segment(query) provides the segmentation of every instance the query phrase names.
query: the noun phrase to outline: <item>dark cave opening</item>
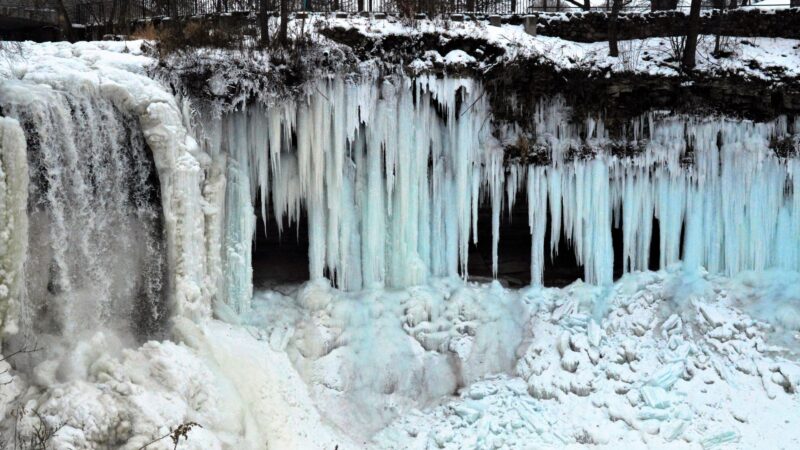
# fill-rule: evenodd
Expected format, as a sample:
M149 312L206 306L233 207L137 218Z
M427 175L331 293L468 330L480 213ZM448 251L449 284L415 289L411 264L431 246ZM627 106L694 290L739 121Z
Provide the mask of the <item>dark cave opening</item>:
M529 228L527 194L522 190L516 197L514 206L510 214L507 208L501 213L500 230L500 237L498 245L498 269L497 278L509 287L523 287L530 284L531 245L532 241ZM578 263L573 245L563 233L563 226L556 251L551 255L550 246L553 218L548 204L546 229L543 247L545 252L543 282L545 287L564 287L584 277L584 266ZM468 271L471 279L478 281L492 279L492 214L490 201L484 201L479 205L478 216L477 244L470 244ZM614 281L623 276L623 235L621 226L613 225L612 230L612 242L614 253L614 266L613 271ZM659 270L659 220L653 217L648 270Z
M282 285L301 283L310 280L308 252L309 247L307 217L305 210L301 210L301 215L297 220L291 223L285 218L277 218L267 211L267 221L263 220L260 209L260 198L256 198L255 205L255 210L257 218L252 246L253 285L255 289L267 289ZM278 220L282 221L282 231L278 227Z

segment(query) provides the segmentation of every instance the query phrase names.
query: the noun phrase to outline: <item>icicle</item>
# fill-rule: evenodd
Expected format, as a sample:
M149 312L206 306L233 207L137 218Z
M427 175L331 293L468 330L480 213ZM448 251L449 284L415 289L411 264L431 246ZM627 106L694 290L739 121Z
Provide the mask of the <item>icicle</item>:
M469 246L476 241L480 200L488 198L492 211L492 270L497 273L502 208L513 209L518 191L525 186L529 204L529 224L532 237L531 282L542 283L545 252L553 256L564 238L572 245L587 282L607 285L613 278L612 228L622 227L622 271L645 270L655 262L662 268L683 261L688 271L704 266L711 271L730 274L749 269L800 268L800 194L796 160L779 160L769 151L769 139L786 134L789 127L785 118L765 125L717 118L705 120L681 116L644 115L624 125L639 153L618 156L607 151L612 143L602 117L575 118L562 99L541 100L532 115L533 142L548 149L553 163L546 167L504 166L503 154L490 132L490 110L479 85L467 80L427 77L410 80L399 77L358 84L335 79L315 83L297 104L248 109L249 131L228 142L246 149L246 158L230 147L228 198L260 191L262 215L270 202L277 223L296 221L304 207L309 217L309 265L312 278L327 276L344 289L378 286L407 286L425 282L430 277L467 276ZM235 241L245 238L248 207L228 205L226 209L240 219L226 224ZM659 261L649 261L654 219L658 225ZM549 243L544 243L549 211L551 233ZM580 153L587 148L600 153L586 156ZM236 287L237 296L247 292Z
M547 217L546 211L547 205L547 187L546 168L539 166L533 166L528 169L527 185L528 201L529 227L532 238L531 259L531 284L536 285L542 285L544 268L544 238L546 229Z
M503 159L503 150L497 149L489 155L488 181L491 201L492 229L492 272L494 277L497 277L498 267L498 245L500 237L500 220L502 205L504 176ZM477 231L477 218L472 228ZM477 243L477 235L475 235L475 240Z

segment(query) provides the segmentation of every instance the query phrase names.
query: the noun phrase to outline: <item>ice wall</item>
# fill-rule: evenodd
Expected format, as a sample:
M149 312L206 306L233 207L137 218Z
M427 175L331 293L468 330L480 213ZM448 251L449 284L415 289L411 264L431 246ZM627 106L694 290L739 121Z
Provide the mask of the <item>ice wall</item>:
M27 251L28 237L27 201L28 197L28 169L26 155L26 143L22 129L16 120L0 117L0 324L6 333L15 333L17 329L18 310L24 295L24 262Z
M511 208L519 189L527 193L532 240L531 275L534 284L541 284L546 254L555 252L561 239L569 239L588 282L603 284L612 282L614 262L612 228L622 227L624 271L648 269L654 216L658 221L659 268L684 260L686 269L701 267L726 274L772 267L800 269L800 208L795 197L797 160L777 158L771 144L799 127L783 117L767 124L715 117L703 118L649 114L622 126L622 136L612 139L601 117L577 118L559 98L543 101L531 115L531 133L524 137L532 149L547 153L547 166L524 166L504 158L503 145L518 141L523 133L513 127L492 131L491 114L480 84L465 79L389 78L356 84L333 78L315 83L298 99L269 106L256 105L206 123L209 152L229 155L224 249L228 300L242 312L250 300L250 247L256 220L253 203L258 193L260 215L296 221L304 208L309 220L309 263L312 279L327 276L345 289L379 286L401 287L423 283L430 277L466 276L469 243L476 238L478 208L482 201L492 206L493 266L496 272L500 215ZM552 231L550 241L544 242L550 211Z
M207 121L210 153L222 152L229 155L226 213L225 254L228 300L240 310L245 310L251 294L250 262L249 256L255 221L253 202L258 191L262 202L257 208L275 217L297 220L303 207L309 213L309 268L313 280L327 275L345 290L373 286L404 286L422 283L430 276L455 276L466 267L469 241L476 217L482 170L480 162L491 147L486 101L479 86L467 80L404 79L356 84L336 79L322 81L308 89L308 94L293 102L283 102L273 107L256 106L224 117L215 129L213 120Z

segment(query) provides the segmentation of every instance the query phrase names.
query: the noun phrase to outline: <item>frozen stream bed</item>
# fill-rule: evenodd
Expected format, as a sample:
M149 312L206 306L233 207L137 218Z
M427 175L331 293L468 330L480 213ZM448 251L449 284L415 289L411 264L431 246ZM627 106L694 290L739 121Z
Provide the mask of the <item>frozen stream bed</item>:
M4 431L29 435L45 422L58 429L51 442L55 449L173 449L172 440L162 438L182 424L197 423L178 444L180 449L246 449L373 448L377 449L600 448L796 449L800 443L800 369L798 349L800 275L795 272L743 273L733 278L686 274L674 267L667 271L630 273L606 289L578 282L564 288L507 289L498 284L465 283L458 279L436 279L421 287L344 292L331 288L325 280L256 292L251 311L239 317L220 308L217 319L199 323L177 318L172 341L150 341L138 347L124 342L111 330L96 331L69 347L44 339L30 378L3 376L0 397ZM20 410L38 412L15 419Z
M358 294L342 293L317 282L294 288L257 292L249 320L273 349L287 353L303 379L323 416L356 440L378 448L562 448L569 445L579 448L594 444L611 448L794 448L800 446L800 398L797 394L800 378L797 298L800 279L795 273L743 274L734 278L684 275L676 270L628 274L609 290L577 282L563 289L506 290L497 283L482 285L451 280L434 281L430 286L392 291L366 291ZM606 299L606 313L593 306Z

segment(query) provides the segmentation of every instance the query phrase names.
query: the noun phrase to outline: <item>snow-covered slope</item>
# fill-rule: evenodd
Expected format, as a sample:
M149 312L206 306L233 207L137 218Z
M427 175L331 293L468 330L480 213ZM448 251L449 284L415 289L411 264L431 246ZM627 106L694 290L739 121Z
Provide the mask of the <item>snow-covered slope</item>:
M443 66L457 70L466 63L481 72L488 70L497 65L513 63L522 59L533 59L545 64L552 64L557 70L580 70L598 73L623 72L674 77L682 73L676 60L673 40L669 38L656 38L620 41L620 57L608 57L608 42L581 43L548 36L532 36L526 33L521 25L492 26L482 22L449 22L446 27L438 21L416 21L413 26L400 21L374 21L363 18L330 19L323 27L344 30L354 30L378 42L393 37L417 38L426 34L438 35L441 45L456 39L478 40L503 50L503 55L497 59L487 59L480 53L458 58L441 55L433 50L410 62L410 69L421 71ZM713 55L715 40L713 36L701 36L698 45L698 62L695 73L711 75L736 75L765 80L791 79L800 76L800 44L797 40L774 38L749 38L725 37L722 41L722 50L732 53L728 56L718 58Z

